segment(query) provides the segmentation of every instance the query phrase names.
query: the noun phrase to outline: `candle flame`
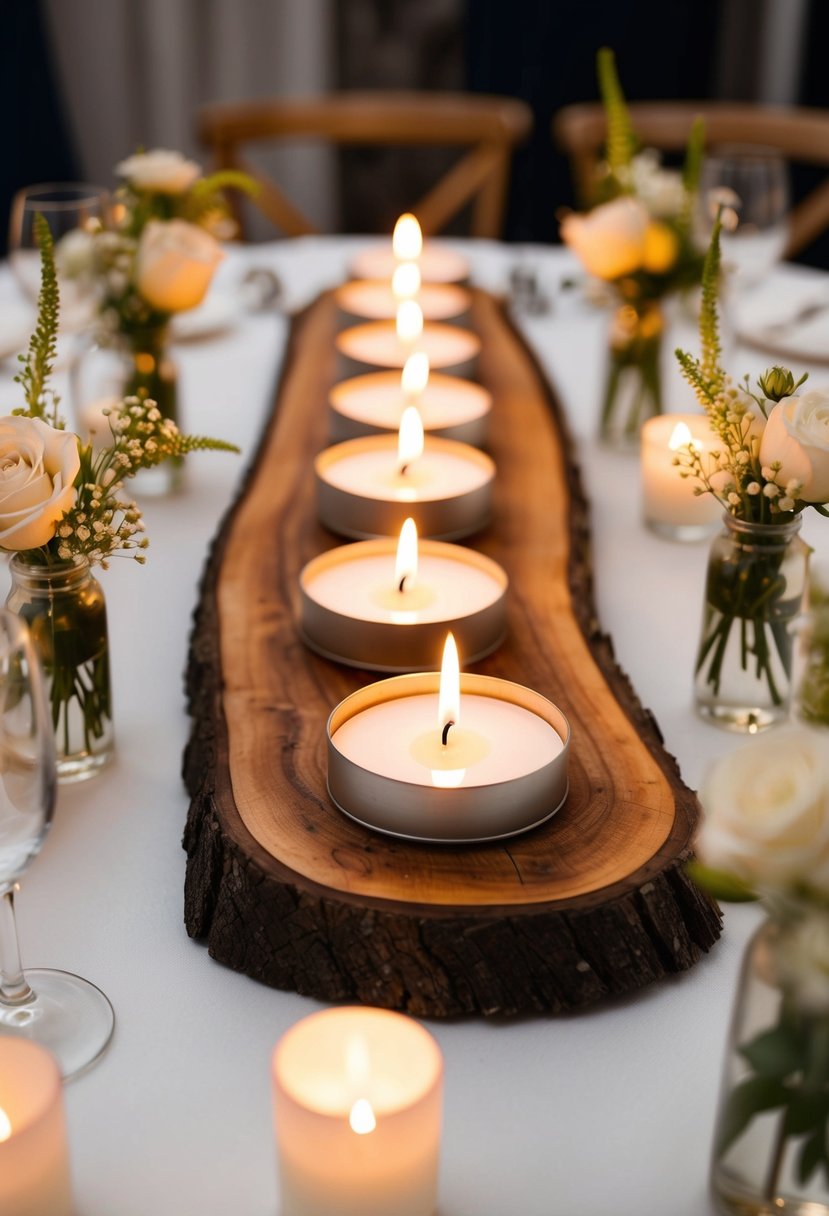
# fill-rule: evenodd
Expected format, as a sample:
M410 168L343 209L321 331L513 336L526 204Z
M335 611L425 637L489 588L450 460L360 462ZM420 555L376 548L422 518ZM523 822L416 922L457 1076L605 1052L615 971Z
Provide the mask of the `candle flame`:
M422 249L422 232L418 221L412 213L405 213L397 219L393 234L393 254L400 261L411 261L416 259L420 256Z
M418 539L416 525L414 519L410 517L405 520L401 530L396 553L395 576L395 584L401 593L412 588L417 576L418 560Z
M401 380L402 391L406 399L411 403L422 394L428 384L430 371L429 358L425 352L415 352L407 358L402 371Z
M453 634L450 632L447 636L444 649L441 670L439 693L438 728L443 733L450 724L457 728L460 718L460 668L458 652Z
M424 434L422 420L416 406L410 405L403 411L398 436L398 472L403 475L411 463L422 455L424 447Z
M392 290L395 300L399 302L406 299L412 299L417 296L421 286L421 273L416 262L401 262L395 269L392 279Z
M10 1138L12 1131L11 1121L4 1109L0 1106L0 1143Z
M674 452L690 445L695 446L692 434L686 423L680 421L675 425L668 443L669 449Z
M363 1135L373 1132L376 1127L376 1118L370 1102L364 1098L360 1098L353 1104L349 1116L349 1125L356 1134Z
M423 314L419 304L413 300L404 300L398 305L396 317L396 332L399 341L407 345L414 345L421 336L423 329Z

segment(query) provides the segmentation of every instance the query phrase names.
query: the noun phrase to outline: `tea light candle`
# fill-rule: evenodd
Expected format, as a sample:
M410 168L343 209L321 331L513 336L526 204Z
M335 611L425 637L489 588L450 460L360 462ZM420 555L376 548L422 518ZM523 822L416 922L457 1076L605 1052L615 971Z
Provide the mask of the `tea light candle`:
M674 463L677 454L688 442L693 442L704 456L719 445L705 415L691 414L669 414L649 419L642 428L641 457L644 521L650 529L669 540L696 541L710 536L717 528L722 516L722 506L712 494L694 495L696 479L680 477L680 469Z
M313 1014L294 1025L277 1044L272 1060L273 1099L281 1197L281 1216L435 1216L442 1102L443 1062L437 1043L423 1027L403 1015L373 1008L340 1007Z
M418 541L415 523L410 517L404 524L398 541L388 538L341 546L313 559L300 573L301 631L308 645L326 657L368 670L406 672L436 667L447 630L453 630L470 662L476 661L496 648L505 634L507 577L500 565L472 550L441 542Z
M427 380L417 391L408 391L404 378L412 362L418 358L417 353L406 362L402 376L395 371L374 372L342 381L334 386L329 396L331 438L336 442L365 435L398 431L404 407L414 399L421 414L424 429L429 434L478 446L485 446L493 397L485 388L464 378L429 372L426 360Z
M467 281L469 274L469 265L465 258L449 249L429 242L424 248L419 223L413 215L407 213L399 218L395 226L391 248L386 245L373 246L358 253L351 262L350 271L353 278L390 280L400 262L417 262L423 283L455 283Z
M337 444L319 454L315 462L319 520L336 534L358 539L398 535L406 517L413 516L420 535L446 540L462 538L483 528L489 520L495 468L492 459L474 447L448 439L427 438L423 444L421 456L411 447L401 458L404 427L402 422L399 438L388 434L371 435Z
M368 320L395 320L400 300L412 299L419 303L425 321L447 321L456 325L468 324L471 298L468 289L452 284L424 284L410 295L405 294L412 286L400 277L400 272L414 270L417 274L417 268L412 262L399 265L391 284L383 280L353 280L341 285L334 293L343 320L349 325Z
M442 671L399 676L360 689L339 704L328 720L328 789L333 802L346 815L383 834L438 843L470 843L509 837L543 823L560 808L566 798L570 728L562 712L544 697L513 682L459 672L457 654L448 638Z
M60 1074L54 1058L41 1047L25 1039L0 1035L0 1212L5 1216L72 1216L74 1209L70 1191L69 1163Z
M342 330L336 335L335 342L339 357L339 378L363 373L372 368L388 368L401 369L413 351L421 351L428 355L430 366L451 374L468 377L474 374L481 345L478 335L457 326L439 322L426 322L416 327L418 305L413 301L404 301L398 308L397 321L371 321Z

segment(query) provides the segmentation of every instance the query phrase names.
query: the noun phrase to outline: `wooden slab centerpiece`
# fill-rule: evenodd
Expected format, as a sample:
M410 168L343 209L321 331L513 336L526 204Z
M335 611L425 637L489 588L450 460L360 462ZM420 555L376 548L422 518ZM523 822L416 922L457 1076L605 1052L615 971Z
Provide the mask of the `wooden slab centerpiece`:
M570 791L562 810L543 826L507 841L467 847L416 844L379 835L338 813L326 791L326 721L333 707L372 678L328 661L304 647L298 632L298 573L310 559L336 542L315 520L313 459L327 441L327 399L333 377L337 310L333 295L325 295L295 320L273 414L246 485L214 543L196 612L188 676L193 727L184 770L192 801L186 831L185 923L191 936L205 940L214 958L270 985L333 1001L356 1000L426 1016L568 1010L635 989L691 966L719 935L718 911L683 872L699 810L648 713L639 703L595 619L589 562L586 506L556 401L526 348L492 297L475 291L472 316L481 341L480 377L494 399L489 442L497 467L493 521L476 546L503 565L511 581L507 641L475 670L529 686L561 708L571 723Z

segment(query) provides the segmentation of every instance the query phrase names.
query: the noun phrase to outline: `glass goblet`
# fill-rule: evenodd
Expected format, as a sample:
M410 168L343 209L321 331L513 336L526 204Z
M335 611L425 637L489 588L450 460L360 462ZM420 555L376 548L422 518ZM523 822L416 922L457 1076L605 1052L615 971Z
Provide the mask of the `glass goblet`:
M109 210L109 193L101 187L83 183L48 183L26 187L16 193L12 203L9 230L9 251L11 268L23 293L36 304L40 287L40 256L34 228L35 215L42 214L48 223L55 243L56 266L61 294L60 326L63 332L77 332L87 326L94 316L97 299L96 278L83 243L91 221L106 224Z
M723 231L722 242L723 263L735 271L735 287L738 291L755 286L764 280L783 256L789 235L788 216L790 205L789 171L785 159L774 149L745 145L722 145L705 158L701 171L699 197L705 211L704 230L710 232L711 218L708 205L717 199L719 192L735 196L733 207L739 220L733 232Z
M96 1061L110 1042L115 1016L107 998L96 986L73 974L53 969L21 969L14 911L14 896L17 880L40 850L52 818L56 792L54 737L41 672L23 621L0 608L0 1033L28 1038L53 1052L65 1080Z

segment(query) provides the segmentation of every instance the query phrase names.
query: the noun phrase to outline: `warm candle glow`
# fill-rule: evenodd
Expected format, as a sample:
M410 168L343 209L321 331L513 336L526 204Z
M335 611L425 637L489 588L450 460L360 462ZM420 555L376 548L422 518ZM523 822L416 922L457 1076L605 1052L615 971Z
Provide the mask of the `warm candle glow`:
M361 1098L354 1103L349 1114L349 1124L352 1130L359 1135L365 1135L374 1131L377 1125L375 1116L370 1102L366 1098Z
M422 251L422 235L419 223L415 216L409 212L399 216L394 229L393 238L393 254L399 261L410 261L418 258Z
M460 719L460 668L458 652L453 633L447 634L443 655L439 691L438 727L442 734L442 741L446 743L447 727L452 726L457 727Z
M687 424L683 422L678 422L674 428L668 443L670 450L675 452L690 445L696 448L698 445L694 442L692 434Z
M9 1118L4 1109L0 1106L0 1142L8 1140L12 1132L12 1127Z
M398 434L398 472L403 475L411 463L422 455L424 448L424 432L422 420L416 405L406 406L402 416Z
M398 306L396 318L396 331L398 340L402 343L410 346L417 342L423 331L423 313L418 303L412 300L404 300Z
M418 265L414 262L401 262L395 269L392 279L392 291L396 301L411 299L418 295L421 287L421 275Z
M405 520L401 530L396 553L395 576L395 584L401 593L411 590L417 577L418 559L418 540L416 524L413 518L409 517Z
M429 356L424 352L416 352L409 356L404 365L401 377L401 385L404 396L410 404L423 393L428 384L430 372Z

